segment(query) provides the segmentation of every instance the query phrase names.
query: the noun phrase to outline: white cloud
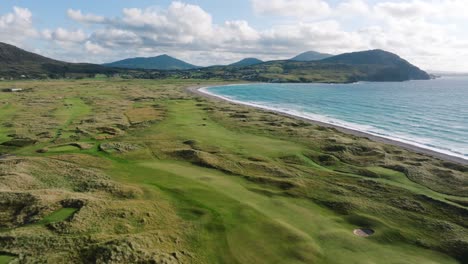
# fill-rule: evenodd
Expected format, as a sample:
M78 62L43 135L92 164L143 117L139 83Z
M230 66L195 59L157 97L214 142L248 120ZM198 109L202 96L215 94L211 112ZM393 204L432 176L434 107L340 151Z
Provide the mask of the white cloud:
M353 32L347 32L342 29L337 21L331 20L311 23L301 23L289 25L283 25L274 27L267 31L262 33L263 38L262 39L263 45L267 46L270 48L289 52L294 52L310 50L315 50L323 52L337 53L347 51L361 49L365 48L365 44L364 40L360 35Z
M198 6L178 2L174 2L165 10L151 8L141 9L137 8L123 9L123 16L120 18L116 18L111 22L107 24L107 28L97 30L90 36L94 43L98 43L104 47L132 46L140 49L144 49L154 51L158 49L162 50L166 48L174 48L178 47L190 50L199 50L213 48L219 48L235 45L245 45L259 40L261 35L244 20L228 21L220 25L214 24L211 15Z
M393 17L400 18L405 18L403 19L425 16L434 12L434 6L427 2L419 1L415 1L411 2L388 2L378 3L374 8L376 12Z
M58 27L55 31L47 30L43 30L42 35L45 39L52 40L57 42L66 43L78 43L83 42L88 38L86 34L80 29L72 31Z
M236 21L226 21L223 27L218 28L217 36L223 37L225 42L237 42L237 43L241 42L247 44L259 40L261 36L256 30L249 25L247 21L240 20Z
M310 50L337 54L343 52L379 48L394 52L424 68L436 69L464 67L468 71L468 55L466 51L468 40L468 30L465 26L468 22L468 17L465 13L468 8L468 0L411 0L407 1L387 0L377 3L364 0L338 0L334 1L306 0L251 0L252 8L267 21L261 29L245 20L237 19L215 23L211 14L197 5L175 1L165 8L160 7L140 8L124 8L120 16L108 17L87 13L80 10L68 9L67 14L73 20L87 25L82 29L58 28L54 30L41 30L41 35L35 30L32 14L28 9L15 7L12 12L0 16L0 39L18 44L39 38L48 42L46 55L72 61L88 59L94 62L103 62L133 56L151 56L166 53L176 56L198 65L206 65L232 62L243 57L259 57L263 59L284 59L303 51Z
M327 16L331 11L330 7L326 1L318 0L251 0L255 12L262 15L286 16L291 17L307 17L311 18L322 17Z
M337 2L333 7L324 1L282 0L265 1L261 0L252 0L252 6L258 14L279 16L274 26L263 30L254 29L247 21L241 20L227 21L221 24L215 24L210 14L198 6L174 1L167 9L155 8L124 8L122 17L98 19L94 24L106 27L94 31L89 39L86 50L98 54L103 51L94 46L108 50L126 50L120 57L134 54L151 56L160 53L168 53L193 59L192 63L204 65L229 61L246 56L257 56L278 59L290 57L296 53L308 50L314 50L331 53L337 53L376 48L384 49L397 53L422 66L434 68L432 56L449 56L449 49L461 49L457 44L464 39L456 38L456 26L440 25L429 21L427 14L436 17L437 8L450 8L459 7L460 1L436 1L431 4L416 0L407 3L387 1L372 5L363 0L349 0ZM353 28L342 28L348 20L356 21L357 15L360 26Z
M22 40L27 38L36 36L37 32L34 27L32 21L32 14L28 8L13 7L13 12L5 14L0 16L0 40L6 41L11 43L20 44Z
M106 53L110 52L109 50L97 44L90 41L86 41L85 46L86 51L89 53L98 55L101 54L101 55Z
M173 2L167 10L161 11L150 8L146 9L139 9L135 8L123 10L124 15L121 22L124 26L138 30L144 30L148 33L146 37L155 41L177 42L186 43L191 43L202 40L209 41L213 31L213 27L211 15L198 6L177 2Z
M339 16L352 17L356 17L356 15L362 15L366 16L369 15L370 8L369 7L367 3L363 0L347 0L349 1L344 1L342 2L337 6L335 14Z
M411 1L402 2L388 1L379 3L374 6L374 11L380 14L399 19L426 18L427 19L444 19L448 20L455 19L467 19L468 1L464 0L415 0Z
M92 34L90 38L93 42L97 43L101 43L101 45L112 48L122 46L137 46L141 45L143 40L136 33L126 30L119 29L115 29L111 28L112 29L100 29L96 31Z
M83 14L80 10L68 9L67 12L68 17L69 17L74 20L83 23L103 23L107 20L106 19L105 17L92 14Z

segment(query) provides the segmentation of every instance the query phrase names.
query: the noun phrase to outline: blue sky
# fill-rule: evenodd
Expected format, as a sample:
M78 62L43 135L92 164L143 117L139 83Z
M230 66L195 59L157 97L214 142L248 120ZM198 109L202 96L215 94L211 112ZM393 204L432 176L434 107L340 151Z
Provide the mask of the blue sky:
M288 58L298 53L309 50L338 54L344 52L379 48L394 52L425 69L432 70L468 71L468 0L381 0L249 0L227 1L201 0L172 1L136 0L89 1L29 0L4 0L0 5L0 40L51 57L74 62L85 61L100 63L135 56L153 56L165 53L198 65L206 65L232 62L247 57L257 57L264 60Z
M95 13L111 17L121 15L122 9L127 8L136 7L143 8L153 6L166 7L170 5L172 1L168 0L139 0L135 1L121 0L102 1L96 0L67 1L59 0L47 0L43 1L31 0L20 0L10 1L6 0L7 4L0 4L0 11L3 13L10 11L12 6L25 7L29 9L39 18L45 18L38 21L41 26L50 27L55 27L58 25L74 25L68 18L66 12L69 8L78 9L88 12ZM201 6L207 11L212 14L216 14L213 18L218 22L224 22L224 20L241 19L255 19L254 15L250 7L249 1L223 1L203 0L201 1L184 1L184 2Z

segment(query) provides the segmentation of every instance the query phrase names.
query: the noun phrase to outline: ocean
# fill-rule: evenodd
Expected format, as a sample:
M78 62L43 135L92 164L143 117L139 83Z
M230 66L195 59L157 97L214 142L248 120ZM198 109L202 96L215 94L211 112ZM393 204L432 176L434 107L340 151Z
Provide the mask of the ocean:
M444 77L428 81L388 82L362 82L350 84L259 84L233 85L203 88L201 91L229 100L266 109L278 111L355 130L398 141L468 160L468 77Z

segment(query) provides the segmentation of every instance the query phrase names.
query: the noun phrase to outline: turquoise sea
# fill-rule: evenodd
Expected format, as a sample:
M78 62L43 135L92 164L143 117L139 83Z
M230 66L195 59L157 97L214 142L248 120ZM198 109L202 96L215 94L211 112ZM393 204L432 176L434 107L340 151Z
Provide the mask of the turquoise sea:
M468 160L468 77L445 77L428 81L388 82L363 82L351 84L258 84L234 85L204 88L201 91L236 102L278 111L365 132L463 158Z

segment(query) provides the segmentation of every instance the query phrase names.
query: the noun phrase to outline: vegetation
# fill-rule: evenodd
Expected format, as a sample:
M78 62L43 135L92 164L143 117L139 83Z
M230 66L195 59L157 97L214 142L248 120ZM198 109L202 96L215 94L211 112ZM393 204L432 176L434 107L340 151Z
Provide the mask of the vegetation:
M381 50L370 50L370 51L347 53L327 58L321 61L325 63L339 63L358 66L365 72L367 73L367 80L374 81L394 81L417 80L425 80L430 79L430 76L425 72L394 54Z
M76 208L61 208L56 211L53 212L49 215L45 217L37 223L44 225L52 223L60 222L68 220L74 213L78 211L78 209Z
M8 255L4 255L0 253L0 264L7 264L14 260L15 258L14 256Z
M0 263L15 259L23 263L268 263L465 263L468 257L468 192L468 167L413 153L397 147L374 142L265 111L199 97L185 91L186 86L215 84L215 82L171 79L155 80L96 79L14 82L17 88L33 88L26 92L0 93L0 106L7 106L8 112L0 112L0 239ZM360 228L376 232L368 237L356 236L353 231ZM10 87L13 83L1 82L0 88Z
M200 68L196 66L177 59L167 55L161 55L156 57L144 58L140 57L136 58L131 58L118 61L110 63L104 64L105 66L121 68L132 69L139 69L162 70L183 70Z
M290 59L290 60L295 61L316 61L324 59L330 57L334 56L334 55L316 52L314 51L309 51L300 54Z
M108 68L103 66L85 63L68 63L47 58L34 53L29 52L8 44L0 42L0 78L5 79L39 79L54 78L77 77L86 77L93 76L96 74L102 74L111 75L117 73L116 69Z
M269 82L311 82L344 83L362 81L391 81L426 80L430 78L428 74L394 54L380 50L367 51L345 54L326 58L319 61L310 61L311 54L305 54L302 58L283 61L272 61L263 63L255 59L247 59L233 65L201 68L195 66L165 55L151 58L134 58L107 64L108 67L91 64L76 64L57 61L34 54L4 43L0 43L0 79L46 79L69 78L102 77L119 77L127 79L194 79L236 81L242 80L246 81ZM307 56L309 59L302 62Z
M256 58L245 58L235 63L229 65L229 66L240 67L244 67L259 64L263 63L263 61Z

